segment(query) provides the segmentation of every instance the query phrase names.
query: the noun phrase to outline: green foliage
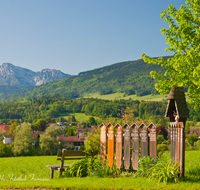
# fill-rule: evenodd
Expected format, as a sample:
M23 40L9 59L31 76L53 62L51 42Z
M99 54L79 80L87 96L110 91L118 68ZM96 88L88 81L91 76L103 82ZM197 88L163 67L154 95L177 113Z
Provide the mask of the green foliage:
M35 123L31 125L32 132L33 131L40 131L41 130L41 126L37 123Z
M79 150L81 151L85 150L85 146L83 145L81 145Z
M200 62L199 47L199 26L200 2L195 0L187 0L185 5L181 5L180 9L177 10L173 5L169 5L168 9L164 10L161 14L162 19L169 24L169 28L162 28L162 34L166 36L166 43L170 44L166 51L170 51L174 53L174 57L165 60L161 57L157 59L151 58L142 53L141 59L142 57L145 62L152 63L156 65L160 65L166 68L164 75L155 71L151 71L151 76L157 79L158 83L154 86L161 94L165 94L170 91L173 86L188 86L189 101L192 107L198 109L200 105L200 67L199 60Z
M197 149L200 150L200 140L198 140L197 143Z
M90 116L92 117L89 117L88 122L89 124L94 125L96 122L94 118L95 117Z
M135 177L147 177L149 176L149 172L150 168L154 167L156 164L157 163L155 159L153 159L149 156L145 157L144 157L139 160L139 167L137 171L134 176Z
M110 94L117 92L126 92L126 94L137 94L137 96L141 96L149 94L157 94L153 86L156 82L150 77L149 72L153 70L159 71L163 73L166 69L156 65L150 65L146 64L143 60L138 60L136 61L131 61L118 63L102 68L80 73L76 76L71 76L67 78L57 81L46 83L26 92L11 95L6 98L11 98L18 97L28 99L37 98L45 94L51 96L59 96L67 98L78 98L82 97L85 93L89 93ZM72 112L76 113L78 108L79 110L79 105L77 104L73 106ZM50 110L52 113L52 115L56 114L56 110Z
M85 151L86 155L93 157L94 157L100 153L100 130L101 129L97 128L92 132L94 133L88 133L88 135L86 139L84 144L85 146Z
M175 183L179 181L179 168L176 163L171 163L170 159L169 161L168 161L160 159L155 166L150 169L149 172L149 176L148 174L149 179L153 179L157 181L158 181L158 183L162 182L166 183L171 182L175 182Z
M8 157L13 156L12 147L13 149L13 144L8 145L3 143L4 142L0 142L0 157Z
M84 159L79 160L81 161L76 162L76 164L72 165L66 169L65 174L65 176L70 177L86 177L88 175L88 171L90 163L90 160L88 158L84 158Z
M160 143L164 142L164 138L163 135L157 135L157 144L162 144Z
M196 142L198 139L199 141L199 139L197 134L190 134L192 135L188 135L186 138L187 141L192 147L195 141Z
M13 137L15 136L15 131L16 127L20 124L16 122L13 122L10 126L9 130L9 134Z
M14 142L13 152L15 156L18 155L22 155L22 156L26 155L30 155L31 153L33 140L32 135L31 125L29 124L23 123L25 124L19 125L17 126L15 131L15 135Z
M4 135L6 135L7 134L5 130L0 129L0 140L2 143Z
M65 136L73 136L77 134L76 126L72 126L74 127L65 127L65 132L66 130Z
M45 130L45 134L40 136L40 141L39 139L41 150L42 150L44 155L53 155L57 153L58 149L62 149L64 146L64 142L62 141L60 141L60 145L56 138L58 135L63 134L61 127L55 125L51 125Z
M168 150L167 146L165 145L167 144L158 144L157 147L157 152L158 154L162 154L163 152Z
M72 115L72 122L76 122L76 119L74 115Z

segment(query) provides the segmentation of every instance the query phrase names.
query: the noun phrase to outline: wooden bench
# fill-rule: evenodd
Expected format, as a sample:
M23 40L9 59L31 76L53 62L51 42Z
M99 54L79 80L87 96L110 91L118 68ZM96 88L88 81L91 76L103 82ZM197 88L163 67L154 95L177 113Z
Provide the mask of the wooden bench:
M73 164L64 164L64 160L79 160L84 158L85 154L85 152L81 151L69 151L65 149L61 150L63 151L58 151L57 154L57 160L61 160L61 161L60 165L47 165L45 166L49 167L51 172L50 173L50 179L53 179L54 175L54 171L59 171L59 177L63 176L62 175L62 172L65 171L64 168L68 167Z

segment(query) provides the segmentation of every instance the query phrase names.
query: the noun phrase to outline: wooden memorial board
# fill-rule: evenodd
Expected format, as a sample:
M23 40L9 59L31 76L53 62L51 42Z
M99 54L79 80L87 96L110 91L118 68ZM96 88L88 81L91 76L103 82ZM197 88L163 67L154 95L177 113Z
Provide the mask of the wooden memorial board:
M139 126L135 123L131 126L132 130L132 134L131 132L132 140L132 164L133 170L137 170L138 169L139 153Z
M171 134L171 158L172 164L175 160L175 132L176 122L170 122Z
M105 164L106 158L106 126L103 122L100 126L101 131L100 134L100 156L103 163Z
M116 130L116 163L117 169L120 169L121 168L122 160L122 126L119 124L118 124L115 126Z
M148 128L149 128L150 131L149 136L149 153L150 157L156 159L157 157L157 140L156 125L152 123L151 123Z
M114 127L110 122L107 127L108 129L108 135L107 133L108 139L108 166L111 167L113 166L114 150Z
M125 124L123 128L124 128L124 135L123 133L124 137L124 169L128 170L130 166L130 128L129 124Z
M143 122L143 125L142 123L140 127L141 129L141 135L140 133L141 137L141 158L149 156L148 155L148 138L147 131L147 127Z

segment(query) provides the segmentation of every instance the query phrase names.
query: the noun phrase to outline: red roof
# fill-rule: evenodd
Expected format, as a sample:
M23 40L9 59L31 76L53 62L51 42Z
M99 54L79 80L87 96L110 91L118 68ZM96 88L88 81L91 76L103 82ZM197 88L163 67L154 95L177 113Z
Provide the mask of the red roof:
M84 142L85 138L84 137L72 136L64 137L66 136L57 136L57 141L58 141L62 139L66 142Z
M5 130L6 132L10 132L9 131L10 126L9 125L1 124L0 127L0 129Z

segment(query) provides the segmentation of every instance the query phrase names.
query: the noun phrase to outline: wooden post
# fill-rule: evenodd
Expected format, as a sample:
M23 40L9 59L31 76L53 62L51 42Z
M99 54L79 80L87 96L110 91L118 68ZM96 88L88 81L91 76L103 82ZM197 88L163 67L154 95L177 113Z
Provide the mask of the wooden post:
M139 153L139 126L135 123L131 126L132 130L132 134L131 132L132 140L132 164L133 170L137 170L138 169Z
M108 166L111 167L113 166L114 150L114 128L112 124L110 122L107 127L108 129L108 135L107 133L108 139Z
M100 126L101 130L100 137L100 156L103 163L105 164L106 158L106 126L103 122Z
M65 153L66 149L63 149L62 152L61 162L59 174L59 177L63 176L62 175L64 162ZM52 176L53 178L53 174L52 172Z
M141 137L141 158L149 156L148 155L148 138L147 131L147 127L143 122L143 125L142 123L140 127L141 129L141 135L140 133Z
M157 137L156 128L157 128L155 124L151 123L148 127L150 129L149 138L149 153L150 157L156 159L157 157Z
M128 170L130 166L130 128L129 124L125 124L123 128L124 128L124 169Z
M165 115L165 117L169 117L170 124L171 130L171 158L172 162L176 161L178 165L180 159L180 177L184 177L185 159L185 139L184 128L186 123L186 119L189 118L189 114L186 101L183 87L173 87L168 95L167 99L169 99Z
M116 163L117 169L120 169L121 168L122 160L122 126L120 124L116 124L115 129L116 127Z

